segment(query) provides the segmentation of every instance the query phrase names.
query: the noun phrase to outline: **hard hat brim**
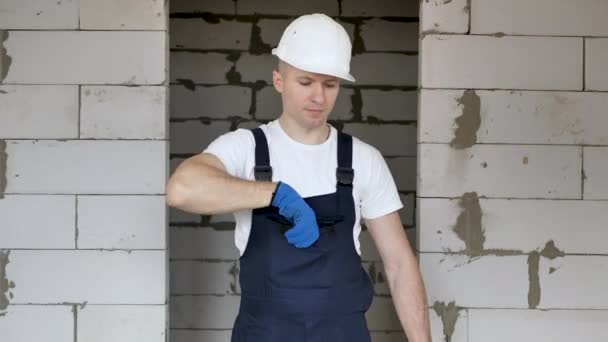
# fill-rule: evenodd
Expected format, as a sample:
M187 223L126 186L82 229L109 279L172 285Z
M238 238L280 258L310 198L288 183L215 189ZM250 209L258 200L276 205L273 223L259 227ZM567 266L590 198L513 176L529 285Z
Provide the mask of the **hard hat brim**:
M349 73L343 74L330 71L326 70L320 70L312 68L302 65L298 65L299 63L294 62L290 61L285 58L279 53L278 48L273 48L271 53L279 58L279 59L295 68L309 72L321 74L334 76L351 82L356 82L355 78Z

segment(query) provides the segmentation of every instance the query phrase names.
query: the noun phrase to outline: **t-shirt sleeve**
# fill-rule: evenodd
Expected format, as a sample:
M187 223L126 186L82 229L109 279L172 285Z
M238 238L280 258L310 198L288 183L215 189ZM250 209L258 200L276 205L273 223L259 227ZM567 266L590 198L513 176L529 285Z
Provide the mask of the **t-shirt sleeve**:
M220 136L213 141L204 149L202 153L210 153L217 157L224 165L228 174L229 174L235 177L246 178L246 172L245 168L247 164L247 160L252 157L251 154L255 144L253 136L250 130L244 129L241 128L224 134Z
M361 197L360 201L362 218L368 219L372 219L380 217L405 207L402 203L394 180L385 160L379 151L368 144L369 162L365 181L362 185Z

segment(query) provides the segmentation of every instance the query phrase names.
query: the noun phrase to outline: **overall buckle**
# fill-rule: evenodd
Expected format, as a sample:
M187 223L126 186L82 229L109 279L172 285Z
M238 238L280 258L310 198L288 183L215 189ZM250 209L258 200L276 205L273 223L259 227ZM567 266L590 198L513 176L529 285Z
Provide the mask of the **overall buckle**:
M272 167L268 165L264 165L266 166L255 166L254 171L255 179L258 181L271 181L272 179Z
M337 182L342 185L352 185L354 177L354 170L351 168L339 167L338 166L336 176L337 174Z

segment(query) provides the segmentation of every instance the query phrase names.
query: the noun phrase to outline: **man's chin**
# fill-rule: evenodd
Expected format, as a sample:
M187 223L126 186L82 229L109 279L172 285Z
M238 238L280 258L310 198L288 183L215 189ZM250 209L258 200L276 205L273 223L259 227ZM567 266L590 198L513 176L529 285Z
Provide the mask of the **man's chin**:
M328 119L324 112L319 115L312 115L307 111L302 111L298 115L292 116L292 119L298 123L302 127L309 129L314 129L325 126Z
M324 126L326 123L327 118L323 116L319 116L321 117L306 117L304 121L308 128L316 128Z
M325 112L319 111L320 112L315 111L311 111L305 110L303 113L304 118L308 121L315 122L325 122L327 119Z

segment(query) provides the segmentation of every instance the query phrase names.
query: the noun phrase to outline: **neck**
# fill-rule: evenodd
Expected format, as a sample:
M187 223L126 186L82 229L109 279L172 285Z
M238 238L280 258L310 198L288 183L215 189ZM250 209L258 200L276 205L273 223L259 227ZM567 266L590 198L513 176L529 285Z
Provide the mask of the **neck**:
M304 127L300 125L294 120L283 114L279 118L278 120L282 129L284 130L286 134L294 140L304 144L313 145L321 144L329 138L330 127L325 120L322 124L315 127Z

